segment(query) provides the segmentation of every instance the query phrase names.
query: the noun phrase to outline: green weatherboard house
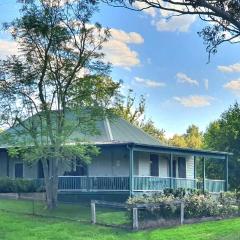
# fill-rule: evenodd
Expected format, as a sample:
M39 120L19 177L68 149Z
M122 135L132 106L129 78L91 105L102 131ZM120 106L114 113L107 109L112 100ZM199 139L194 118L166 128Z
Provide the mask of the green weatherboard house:
M229 153L212 151L199 150L175 147L165 145L126 121L120 118L112 120L106 119L97 122L97 127L100 133L99 135L89 137L89 142L93 143L101 149L101 153L88 165L82 164L79 159L73 159L72 164L68 165L62 164L59 169L59 199L67 201L80 198L114 200L124 200L130 195L161 191L166 188L202 188L210 192L216 193L227 190L228 186L228 157ZM44 178L41 162L34 163L30 166L19 159L15 159L8 157L7 148L2 146L0 150L0 177L20 178L31 179L40 179ZM205 159L217 159L222 160L225 165L224 179L207 179L205 176ZM196 175L196 158L201 158L203 162L203 179L197 182Z

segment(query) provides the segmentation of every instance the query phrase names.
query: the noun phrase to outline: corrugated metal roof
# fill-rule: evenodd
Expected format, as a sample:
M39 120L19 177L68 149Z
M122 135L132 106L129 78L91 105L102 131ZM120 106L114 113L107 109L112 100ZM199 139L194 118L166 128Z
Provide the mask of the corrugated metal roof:
M68 143L73 143L80 140L80 138L82 142L89 142L94 144L105 143L119 143L130 142L138 144L154 145L158 146L162 146L164 145L157 140L146 133L139 128L131 124L123 119L119 117L114 117L109 119L105 118L96 121L96 127L97 133L93 135L87 134L89 135L83 133L85 132L81 130L81 127L77 127L75 131L71 134L67 140ZM0 135L0 147L12 146L18 142L25 143L31 145L31 138L28 134L23 128L21 125L8 129L4 132L10 134L12 139L16 139L11 144L3 141ZM66 117L74 124L76 120L75 116L70 112L68 112ZM33 118L37 125L38 118L33 117Z
M99 133L93 136L84 136L84 139L92 143L105 143L130 142L134 143L151 145L162 146L164 145L157 140L146 133L139 128L131 124L123 119L119 117L115 117L111 119L109 119L105 118L105 119L98 121L97 122L96 126ZM74 139L74 137L76 137L80 135L79 131L75 131L70 137L70 139Z

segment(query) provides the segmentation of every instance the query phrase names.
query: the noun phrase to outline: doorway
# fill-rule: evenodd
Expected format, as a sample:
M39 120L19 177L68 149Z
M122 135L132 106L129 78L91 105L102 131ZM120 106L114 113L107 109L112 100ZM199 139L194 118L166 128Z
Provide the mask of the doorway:
M150 176L159 176L159 156L155 154L151 154L150 157Z

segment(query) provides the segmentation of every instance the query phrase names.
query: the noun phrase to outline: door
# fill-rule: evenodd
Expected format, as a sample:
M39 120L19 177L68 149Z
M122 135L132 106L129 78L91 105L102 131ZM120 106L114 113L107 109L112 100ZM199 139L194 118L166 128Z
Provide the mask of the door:
M44 178L44 174L42 161L40 160L39 159L37 166L38 171L37 172L38 178L42 178L40 179Z
M158 155L154 154L151 154L150 157L150 175L153 176L159 176L159 159Z
M173 170L172 177L175 178L176 178L176 173L177 165L177 161L175 160L173 160Z
M179 157L178 160L178 172L179 178L186 178L186 159L183 157Z
M15 178L23 178L23 163L15 163Z

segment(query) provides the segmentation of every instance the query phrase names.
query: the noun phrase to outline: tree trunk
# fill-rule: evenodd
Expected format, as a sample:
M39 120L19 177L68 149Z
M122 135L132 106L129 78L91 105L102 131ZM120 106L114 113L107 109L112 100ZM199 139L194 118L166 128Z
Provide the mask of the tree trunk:
M58 182L58 160L56 159L52 159L48 161L49 160L43 159L42 162L44 174L45 187L46 189L47 207L49 209L53 209L57 207L57 200Z

